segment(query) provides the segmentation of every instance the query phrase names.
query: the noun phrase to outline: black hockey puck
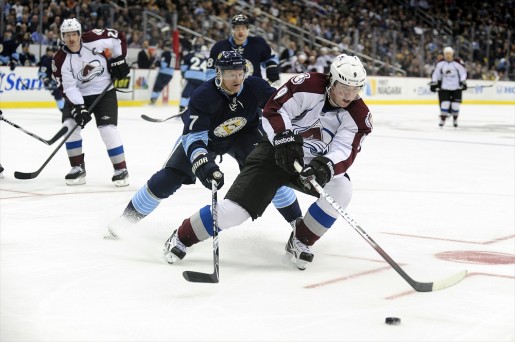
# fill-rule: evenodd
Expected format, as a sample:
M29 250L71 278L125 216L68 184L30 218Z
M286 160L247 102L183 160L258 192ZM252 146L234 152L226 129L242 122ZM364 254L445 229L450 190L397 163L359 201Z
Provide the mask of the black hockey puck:
M401 323L401 319L397 317L386 317L385 322L386 324L391 325L399 325Z

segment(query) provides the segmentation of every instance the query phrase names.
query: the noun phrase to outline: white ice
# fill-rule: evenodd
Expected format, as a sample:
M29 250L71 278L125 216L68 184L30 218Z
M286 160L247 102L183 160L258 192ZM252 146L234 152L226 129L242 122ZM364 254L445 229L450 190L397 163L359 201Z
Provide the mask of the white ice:
M0 341L515 341L515 241L514 204L515 110L512 106L463 105L458 130L449 126L438 128L438 106L370 106L374 116L374 129L349 172L355 190L347 212L416 281L432 282L465 269L470 273L461 283L438 292L416 293L355 230L340 217L328 233L312 247L315 259L304 272L283 263L284 247L291 228L271 205L260 219L220 233L220 284L196 284L185 281L181 273L186 270L213 272L211 239L189 248L186 258L173 266L162 260L162 245L181 222L211 200L211 192L199 184L182 187L174 196L162 202L155 212L134 227L125 229L117 241L103 239L108 223L120 215L134 193L162 166L182 128L178 119L156 124L142 120L140 114L163 118L178 112L176 106L121 107L119 127L123 138L131 183L129 187L117 188L111 183L112 167L93 122L83 131L88 184L74 187L66 186L63 179L70 167L63 147L35 180L16 180L13 171L32 172L39 168L60 142L48 146L3 122L0 126L0 162L4 167L5 178L0 180ZM5 118L48 140L61 127L58 109L3 109ZM227 180L218 197L222 198L237 174L236 163L227 155L220 164ZM443 260L435 254L456 251L466 256L481 251L485 257L463 262ZM305 211L314 199L299 193L301 208ZM386 325L384 319L392 315L403 320L399 326Z

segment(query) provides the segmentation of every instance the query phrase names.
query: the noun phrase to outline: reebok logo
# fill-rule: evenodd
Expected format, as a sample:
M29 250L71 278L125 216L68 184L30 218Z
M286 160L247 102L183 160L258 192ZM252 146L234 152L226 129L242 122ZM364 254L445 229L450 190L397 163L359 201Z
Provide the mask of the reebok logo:
M295 142L295 138L293 137L285 137L274 141L276 147L277 146L281 144L290 143L291 143Z

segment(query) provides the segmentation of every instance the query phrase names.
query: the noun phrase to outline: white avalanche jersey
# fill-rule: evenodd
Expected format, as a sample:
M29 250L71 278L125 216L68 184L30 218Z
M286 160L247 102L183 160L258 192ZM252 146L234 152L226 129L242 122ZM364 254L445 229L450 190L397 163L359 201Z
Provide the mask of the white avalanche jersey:
M464 82L467 78L467 72L461 60L459 59L455 59L450 62L444 59L444 60L438 62L432 75L432 81L437 82L441 81L441 89L446 90L456 90L461 89L460 82Z
M271 143L275 135L289 129L303 137L304 163L309 163L315 156L323 155L331 160L335 165L335 175L342 176L352 164L357 154L360 150L365 137L372 131L372 116L364 101L360 98L351 102L347 108L335 108L329 105L326 99L326 89L329 85L329 78L326 74L316 73L304 73L291 78L287 83L280 87L266 105L263 114L263 127Z
M81 49L76 53L72 53L65 47L61 48L53 58L52 65L52 71L60 89L68 101L76 105L80 104L84 104L83 96L96 95L100 94L107 86L111 82L111 77L108 67L107 59L118 57L122 55L125 57L127 52L126 43L123 34L111 29L96 29L82 34Z

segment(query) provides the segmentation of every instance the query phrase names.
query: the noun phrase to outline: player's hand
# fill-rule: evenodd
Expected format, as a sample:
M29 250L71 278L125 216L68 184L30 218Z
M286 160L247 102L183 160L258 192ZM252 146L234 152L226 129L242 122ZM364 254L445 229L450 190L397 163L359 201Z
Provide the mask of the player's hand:
M192 167L192 171L207 189L212 189L212 179L217 183L217 188L220 189L224 184L224 176L219 167L216 163L211 155L207 154L203 154L198 156L193 160Z
M295 161L298 161L302 166L303 162L304 153L302 145L303 145L303 140L302 136L294 134L291 130L287 130L283 132L276 135L273 140L273 144L275 149L275 157L277 165L287 172L291 174L295 174L296 172L294 165Z
M313 177L320 186L323 187L334 177L334 163L330 159L323 156L317 156L307 165L303 169L299 174L299 182L301 186L307 190L312 188L309 183L309 179Z
M467 88L467 85L465 81L464 81L460 82L461 91L462 90L467 90L468 86Z
M130 68L125 59L122 55L111 60L110 61L110 72L113 79L122 79L126 77L130 72Z
M76 123L83 128L84 128L86 124L90 121L91 121L91 113L87 110L83 104L81 105L75 105L72 110L71 113Z
M430 85L430 91L432 92L436 92L440 90L440 87L441 83L439 82L431 82Z
M279 69L277 64L271 64L266 67L266 76L268 80L272 83L278 81L280 78L279 73Z

